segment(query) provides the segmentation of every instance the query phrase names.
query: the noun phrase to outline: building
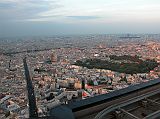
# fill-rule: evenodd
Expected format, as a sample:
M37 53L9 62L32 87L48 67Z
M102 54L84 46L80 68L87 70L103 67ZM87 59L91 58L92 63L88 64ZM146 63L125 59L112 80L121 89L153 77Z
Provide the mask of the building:
M56 63L57 61L57 56L54 50L53 50L51 54L51 61L52 63Z

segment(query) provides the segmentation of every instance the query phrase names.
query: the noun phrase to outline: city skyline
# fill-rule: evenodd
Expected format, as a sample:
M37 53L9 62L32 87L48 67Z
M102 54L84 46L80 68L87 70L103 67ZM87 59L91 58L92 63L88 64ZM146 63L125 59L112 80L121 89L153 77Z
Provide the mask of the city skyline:
M61 35L72 34L101 34L106 33L104 34L113 33L159 33L160 19L159 10L160 12L160 1L156 0L122 0L124 1L114 0L109 1L103 0L98 1L96 0L77 0L79 1L71 0L41 0L37 1L33 0L0 0L0 9L1 17L0 26L1 24L0 33L0 37L7 36L27 36L50 35L58 35L63 34Z

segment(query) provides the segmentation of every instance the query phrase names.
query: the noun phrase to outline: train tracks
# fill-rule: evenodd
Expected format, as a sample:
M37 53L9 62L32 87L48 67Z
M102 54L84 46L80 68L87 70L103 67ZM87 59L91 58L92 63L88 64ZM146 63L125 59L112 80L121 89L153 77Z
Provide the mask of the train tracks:
M79 106L78 109L80 110L75 110L75 108L72 108L73 114L74 112L75 119L93 119L95 118L97 114L106 109L115 105L116 104L117 106L122 104L126 103L126 101L130 103L131 104L126 104L126 106L121 106L121 108L117 108L111 111L104 116L105 119L120 119L117 117L115 117L117 112L122 112L127 114L127 112L129 112L128 114L137 115L138 113L138 116L140 119L145 117L145 116L154 112L156 112L152 110L154 106L153 106L147 110L144 109L142 103L146 101L146 99L149 99L156 102L160 100L160 91L159 93L160 85L160 79L155 79L154 81L150 81L143 84L139 84L128 88L113 92L113 94L114 96L110 98L105 98L108 97L108 94L105 95L107 96L99 100L101 101L96 101L96 103L92 103L91 105ZM129 101L133 100L133 98L135 102L132 103ZM141 114L136 112L140 112L141 110L143 111ZM136 100L134 99L138 99L138 101ZM152 84L150 83L155 82ZM131 119L129 118L125 118L128 119ZM101 97L102 96L98 97L101 98ZM91 99L90 103L92 101ZM158 109L158 108L159 107L155 108ZM126 117L122 118L123 119ZM118 94L115 94L116 93ZM144 96L146 97L143 97Z
M123 102L120 104L115 104L105 109L98 113L94 119L154 119L160 117L160 89L157 89L157 90L135 97Z
M156 80L151 80L147 82L131 86L128 87L120 90L114 91L110 93L98 96L97 96L83 100L78 101L70 103L66 105L62 105L58 106L55 108L51 108L49 113L50 117L54 116L60 119L66 119L67 116L70 119L154 119L158 117L159 117L160 113L160 79L154 79Z

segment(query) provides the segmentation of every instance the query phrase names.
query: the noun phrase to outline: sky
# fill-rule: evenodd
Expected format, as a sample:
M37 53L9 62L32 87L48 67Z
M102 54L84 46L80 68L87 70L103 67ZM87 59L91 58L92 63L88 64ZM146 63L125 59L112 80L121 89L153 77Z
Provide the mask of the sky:
M160 0L0 0L0 37L25 36L38 36L56 35L77 34L105 34L128 33L160 33Z

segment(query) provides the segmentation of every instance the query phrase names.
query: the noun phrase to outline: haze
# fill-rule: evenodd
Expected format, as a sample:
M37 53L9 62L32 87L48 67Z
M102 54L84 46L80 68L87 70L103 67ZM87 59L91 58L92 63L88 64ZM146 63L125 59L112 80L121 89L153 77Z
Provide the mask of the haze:
M0 0L0 37L26 36L58 35L69 34L94 34L127 33L159 33L160 29L160 1L158 0L98 0Z

